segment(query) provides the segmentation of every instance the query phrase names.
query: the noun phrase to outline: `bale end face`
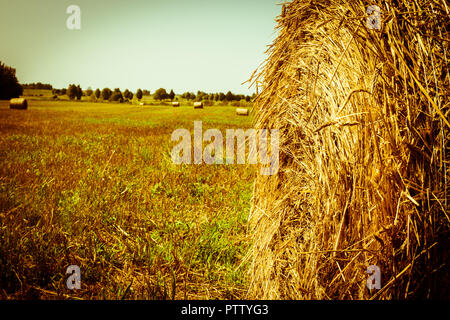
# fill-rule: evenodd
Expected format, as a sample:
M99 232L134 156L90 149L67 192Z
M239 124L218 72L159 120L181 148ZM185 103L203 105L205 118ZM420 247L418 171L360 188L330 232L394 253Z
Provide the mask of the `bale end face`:
M249 114L249 110L245 108L236 108L236 114L239 115L248 116Z
M199 108L203 108L203 103L201 102L194 102L194 107L195 109Z
M10 100L10 109L19 109L23 110L27 109L27 100L23 98L14 98Z

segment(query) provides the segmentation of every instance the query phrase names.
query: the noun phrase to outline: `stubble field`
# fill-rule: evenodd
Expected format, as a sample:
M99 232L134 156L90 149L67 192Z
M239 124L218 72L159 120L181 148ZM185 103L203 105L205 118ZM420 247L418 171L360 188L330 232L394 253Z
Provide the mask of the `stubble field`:
M226 129L251 127L251 117L238 117L231 106L216 106L198 110L188 107L119 105L115 104L60 101L30 101L28 110L10 110L7 101L0 101L0 299L61 299L70 298L93 299L237 299L245 297L247 282L245 255L248 247L247 220L256 168L249 165L174 165L169 154L175 144L170 138L174 129L185 128L193 132L193 120L203 120L203 129L216 128L224 133ZM70 265L78 265L81 270L81 290L67 290L65 269Z

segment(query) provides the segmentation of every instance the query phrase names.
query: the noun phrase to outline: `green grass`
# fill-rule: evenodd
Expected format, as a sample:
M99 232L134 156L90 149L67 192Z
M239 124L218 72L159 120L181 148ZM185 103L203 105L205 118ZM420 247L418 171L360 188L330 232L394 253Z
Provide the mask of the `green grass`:
M252 118L235 116L233 107L206 107L202 110L195 110L191 107L143 106L101 103L31 100L28 110L10 110L6 101L0 103L0 297L26 299L34 298L131 299L238 299L243 297L247 285L245 256L249 243L247 232L247 218L255 170L250 165L174 165L170 158L170 151L174 144L169 137L176 128L193 129L193 120L203 120L203 131L214 127L225 133L226 128L249 128ZM71 264L79 264L82 274L82 289L76 292L65 289L66 269Z

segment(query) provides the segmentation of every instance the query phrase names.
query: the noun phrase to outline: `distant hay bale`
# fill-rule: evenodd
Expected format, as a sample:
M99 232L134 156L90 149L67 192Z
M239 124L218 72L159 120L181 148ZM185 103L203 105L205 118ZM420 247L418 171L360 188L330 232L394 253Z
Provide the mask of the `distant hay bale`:
M283 7L283 14L277 19L279 34L268 51L269 58L252 80L261 89L254 106L256 129L279 129L279 172L273 176L256 176L250 219L253 242L249 257L251 262L249 298L256 299L449 299L449 197L448 182L450 178L449 124L448 45L450 21L445 1L376 1L381 10L381 29L368 28L365 2L349 0L325 1L294 0ZM381 273L381 289L367 289L367 268L371 265L379 266Z
M203 102L194 102L194 108L197 108L195 109L199 108L203 108Z
M180 103L178 102L172 102L172 106L175 107L179 107L180 105Z
M140 106L144 106L146 104L144 102L140 102L139 104Z
M23 98L14 98L10 100L10 109L27 109L27 100Z
M249 110L245 108L236 108L236 114L239 115L245 115L245 116L249 115Z

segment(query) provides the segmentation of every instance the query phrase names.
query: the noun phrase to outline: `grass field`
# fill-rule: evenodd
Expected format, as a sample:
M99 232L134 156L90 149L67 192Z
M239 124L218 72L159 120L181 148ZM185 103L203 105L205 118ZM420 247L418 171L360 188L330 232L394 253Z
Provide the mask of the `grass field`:
M239 299L245 296L247 266L243 259L249 244L247 236L247 220L256 168L249 165L173 165L169 153L175 144L170 139L171 133L178 128L193 129L193 120L203 120L203 130L214 127L224 132L228 128L249 128L252 118L235 116L233 107L207 107L199 111L189 107L117 105L119 104L30 100L28 110L10 110L7 101L0 102L0 298L28 299L32 298L133 299ZM81 267L81 290L71 291L66 288L66 269L71 263Z

